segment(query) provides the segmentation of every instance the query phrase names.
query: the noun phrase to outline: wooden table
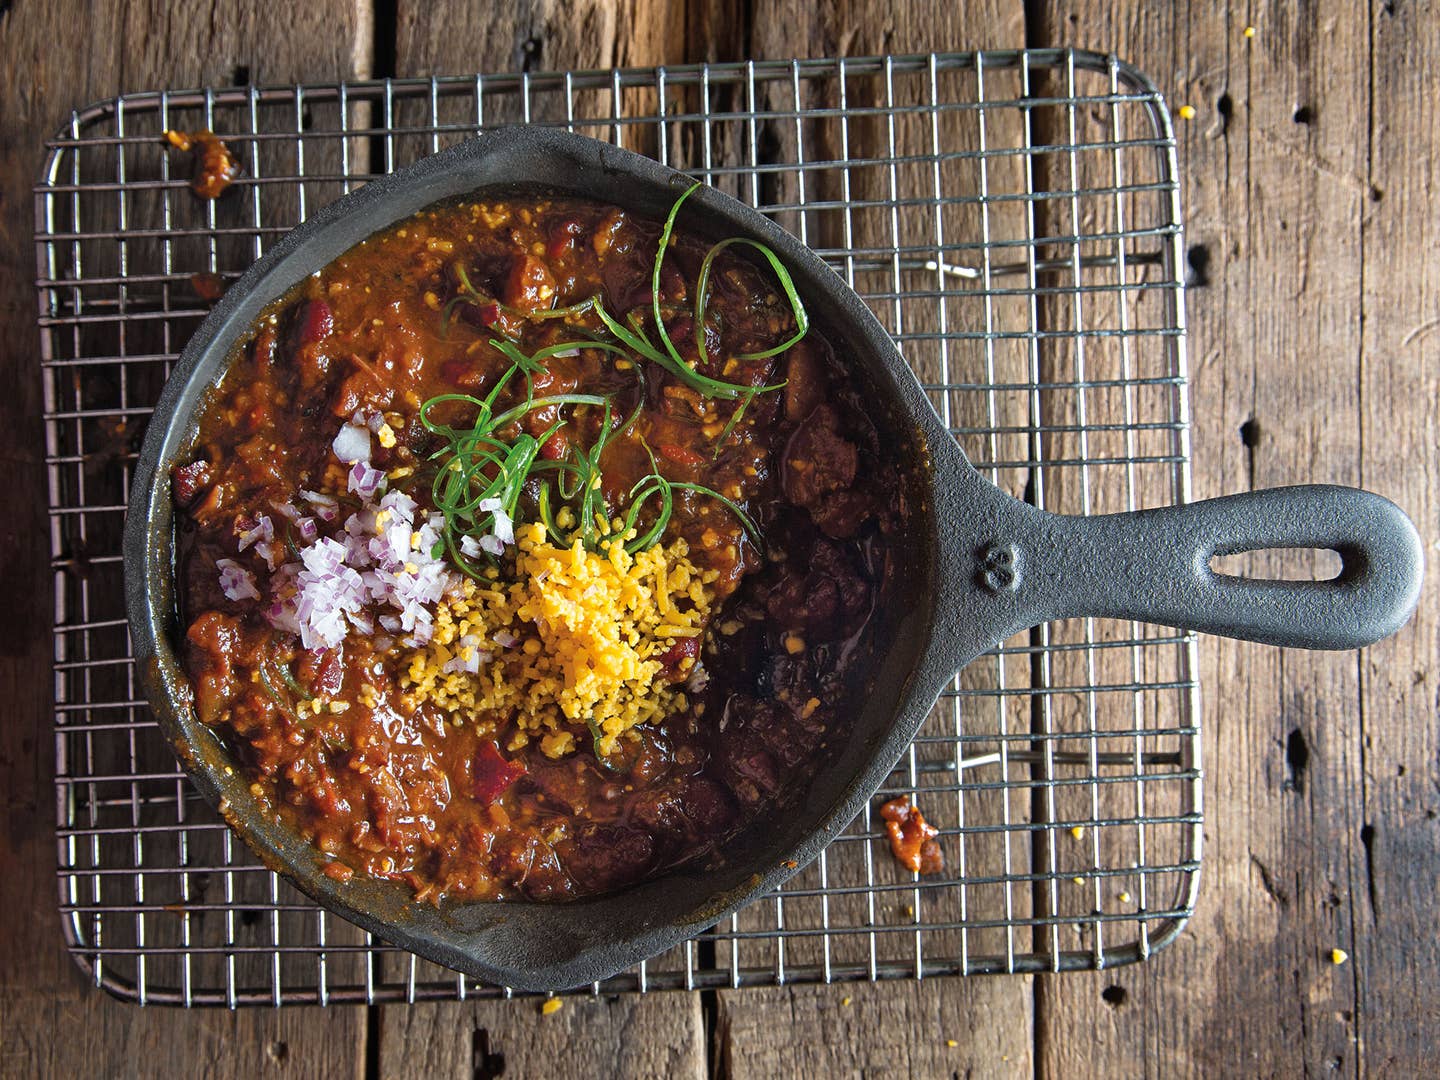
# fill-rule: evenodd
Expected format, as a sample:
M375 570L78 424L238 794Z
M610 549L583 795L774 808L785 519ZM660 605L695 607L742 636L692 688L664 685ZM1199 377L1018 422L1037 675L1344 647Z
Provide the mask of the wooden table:
M373 76L660 64L702 60L1065 45L1113 51L1147 71L1192 118L1180 121L1182 178L1193 276L1189 291L1196 497L1304 480L1362 484L1399 502L1418 522L1433 560L1437 547L1440 369L1439 112L1440 10L1431 2L1317 3L1304 15L1259 4L1247 18L1206 0L1117 14L1102 0L858 2L746 4L620 0L521 0L499 12L450 0L411 5L358 0L166 5L148 0L61 4L0 0L0 379L8 395L0 452L15 489L0 540L8 609L0 620L0 787L7 801L0 931L0 1071L7 1075L346 1076L703 1075L1175 1075L1420 1074L1436 1070L1439 1037L1440 731L1439 606L1432 590L1404 633L1355 655L1307 654L1208 640L1202 645L1206 778L1206 867L1199 911L1178 943L1146 964L1099 973L572 1000L551 1018L522 1002L198 1012L134 1008L88 988L63 951L55 909L45 487L34 306L31 191L45 138L73 106L120 92L163 86L332 80Z

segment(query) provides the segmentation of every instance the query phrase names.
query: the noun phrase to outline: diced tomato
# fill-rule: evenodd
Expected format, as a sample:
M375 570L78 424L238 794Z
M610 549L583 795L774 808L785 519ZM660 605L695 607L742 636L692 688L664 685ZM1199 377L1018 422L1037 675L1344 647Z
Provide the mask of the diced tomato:
M690 448L674 444L661 444L656 448L662 456L678 464L694 467L705 465L706 460L704 455Z
M475 305L471 305L481 325L488 327L494 326L501 316L501 309L499 303L492 301L488 301Z
M312 695L328 699L336 697L343 688L345 669L343 643L332 648L323 648L306 651L301 657L296 668L296 676L300 682L308 687Z
M556 292L554 279L546 262L527 254L515 256L505 285L504 300L509 306L524 312L536 311L552 306Z
M682 669L681 664L687 657L693 661L698 657L700 641L699 637L678 638L674 644L658 657L670 682L677 682L687 678L694 665Z
M517 780L527 772L524 765L518 761L509 761L502 757L495 743L483 743L473 759L472 768L472 794L477 801L487 805L494 802Z
M301 316L299 338L300 344L312 344L321 341L332 333L334 326L333 312L326 301L317 299L308 302Z
M539 456L544 459L551 460L562 460L566 458L571 448L571 443L563 427L554 432L540 447Z
M568 218L553 228L548 239L546 254L551 261L558 261L564 254L570 250L575 240L583 231L583 225L578 219Z

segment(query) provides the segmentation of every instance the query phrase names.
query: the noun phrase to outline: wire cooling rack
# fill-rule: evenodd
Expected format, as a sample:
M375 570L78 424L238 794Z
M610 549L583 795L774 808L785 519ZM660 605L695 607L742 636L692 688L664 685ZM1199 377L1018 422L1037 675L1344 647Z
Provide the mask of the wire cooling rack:
M1147 78L1118 60L1084 52L1026 51L131 94L77 111L53 141L36 196L36 234L54 593L54 667L59 905L69 951L97 985L124 999L189 1005L403 1000L509 994L404 954L322 910L256 862L178 772L139 691L123 619L120 534L134 454L152 404L179 351L207 311L191 275L235 278L281 234L350 188L498 123L555 123L659 157L758 206L822 254L884 320L962 446L989 479L1040 506L1079 514L1185 501L1189 461L1180 217L1173 131L1163 100ZM1192 637L1139 624L1084 620L1040 626L971 663L943 697L881 795L911 793L942 834L946 871L920 880L897 866L869 810L791 883L684 945L593 988L593 993L1098 967L1140 960L1175 937L1192 910L1200 859L1199 731ZM214 129L243 160L247 176L216 202L199 201L187 188L188 164L161 147L164 128Z

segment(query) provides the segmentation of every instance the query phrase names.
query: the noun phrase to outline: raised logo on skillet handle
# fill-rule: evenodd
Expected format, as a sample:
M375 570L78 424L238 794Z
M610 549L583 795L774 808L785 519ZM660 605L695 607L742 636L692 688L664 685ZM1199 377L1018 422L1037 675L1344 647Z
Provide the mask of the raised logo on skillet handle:
M995 593L1017 590L1021 579L1021 563L1019 550L1013 543L997 541L987 546L980 555L979 581L984 587Z

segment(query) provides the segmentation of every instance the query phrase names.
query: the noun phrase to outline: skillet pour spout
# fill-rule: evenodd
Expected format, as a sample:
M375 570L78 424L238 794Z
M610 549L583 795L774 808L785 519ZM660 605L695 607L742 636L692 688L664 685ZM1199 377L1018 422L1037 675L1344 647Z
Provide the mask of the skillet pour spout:
M882 443L900 475L908 521L896 544L900 583L888 607L872 688L856 705L847 737L817 767L798 808L757 822L727 843L719 866L683 868L612 894L569 903L416 902L404 885L358 877L343 883L324 875L318 851L264 810L220 737L195 716L179 651L172 467L187 459L198 414L266 306L367 237L436 202L486 189L536 187L607 202L661 219L691 179L640 155L562 131L517 126L489 132L345 196L284 238L233 285L191 339L160 397L136 466L124 538L127 610L137 665L159 724L202 794L261 858L318 903L394 944L479 979L528 991L558 990L601 980L684 941L776 887L813 859L856 816L890 773L956 669L1019 630L1049 619L1086 614L1153 621L1272 643L1321 648L1355 648L1399 629L1416 605L1423 566L1419 537L1401 511L1377 496L1342 488L1292 488L1122 515L1072 519L1048 514L1002 493L969 465L880 322L820 258L768 219L716 190L702 187L686 204L685 226L701 235L749 237L769 246L789 270L800 295L873 407ZM1345 569L1331 582L1251 582L1217 575L1208 568L1211 556L1275 546L1326 547L1340 551Z

